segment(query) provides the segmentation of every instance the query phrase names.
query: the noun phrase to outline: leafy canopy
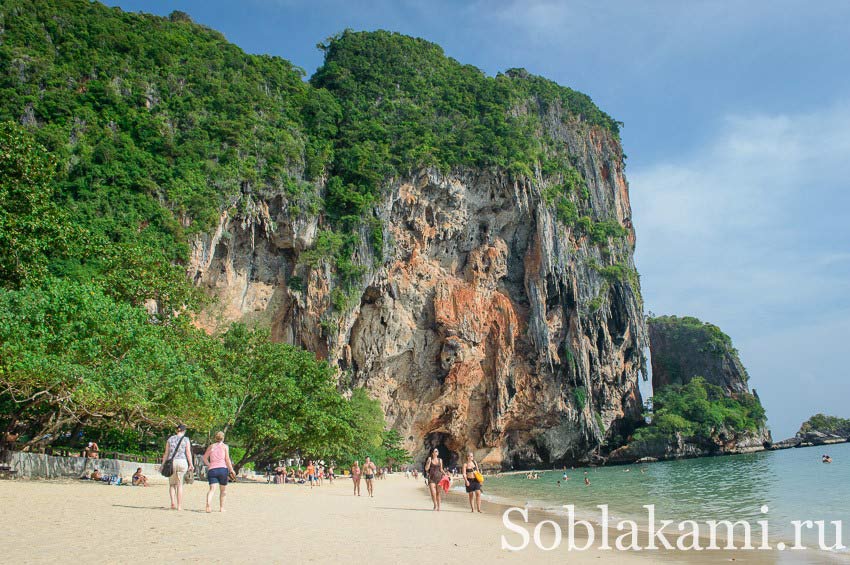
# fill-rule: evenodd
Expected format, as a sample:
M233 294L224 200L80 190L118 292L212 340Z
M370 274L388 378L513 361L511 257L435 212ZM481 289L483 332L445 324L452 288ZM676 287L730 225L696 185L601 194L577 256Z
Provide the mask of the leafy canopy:
M756 431L766 423L765 411L756 397L749 393L739 393L733 396L726 395L721 387L707 383L703 377L696 377L685 385L673 384L666 386L652 397L652 424L635 432L635 441L648 440L654 438L670 438L679 433L686 437L710 439L723 428L736 432L749 431Z

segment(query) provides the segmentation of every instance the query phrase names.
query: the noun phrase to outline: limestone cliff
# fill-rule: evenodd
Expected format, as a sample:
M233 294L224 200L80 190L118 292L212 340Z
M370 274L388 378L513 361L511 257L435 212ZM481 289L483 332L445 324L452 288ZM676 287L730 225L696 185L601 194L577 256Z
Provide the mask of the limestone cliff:
M750 391L747 384L749 377L736 351L732 346L731 339L716 326L702 322L692 317L661 316L647 320L651 347L652 379L653 390L659 390L671 384L685 384L697 376L702 376L707 382L719 386L731 394Z
M771 445L772 439L764 420L764 412L755 390L750 392L747 373L729 337L716 326L691 317L664 316L650 319L646 323L649 331L653 390L657 406L650 425L636 434L634 441L612 452L607 461L614 463L627 463L645 458L665 459L760 451ZM675 418L675 431L670 430L665 419L671 409ZM689 390L687 385L696 379L700 384L699 390ZM665 406L672 400L674 407Z
M235 320L254 320L270 324L275 338L311 349L340 368L342 386L365 386L381 401L391 426L401 432L410 450L418 456L431 446L441 447L449 463L470 448L487 467L514 467L588 460L609 438L627 434L640 418L641 401L636 380L644 368L645 331L637 278L611 275L611 265L632 274L634 237L620 143L608 132L565 117L553 108L545 123L567 149L586 183L586 211L597 219L615 221L628 234L600 245L576 228L563 225L540 193L552 183L538 172L533 179L516 180L503 171L465 168L446 175L426 168L387 184L377 211L384 224L384 258L378 261L366 244L357 252L368 269L354 302L342 313L332 314L333 271L324 261L310 266L301 255L315 243L318 218L292 218L283 199L252 200L257 213L252 221L236 220L225 213L216 232L196 239L188 274L220 300L199 322L212 330Z

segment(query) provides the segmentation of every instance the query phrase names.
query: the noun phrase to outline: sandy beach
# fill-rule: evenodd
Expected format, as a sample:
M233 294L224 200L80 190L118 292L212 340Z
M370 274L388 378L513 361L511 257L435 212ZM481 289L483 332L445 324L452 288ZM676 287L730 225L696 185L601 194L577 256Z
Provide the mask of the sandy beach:
M488 563L494 561L509 563L653 563L711 563L736 561L745 563L812 562L808 555L801 561L786 555L759 552L633 553L594 550L569 553L564 546L546 553L532 546L519 553L500 549L501 534L511 534L501 525L501 508L488 503L484 515L470 514L464 497L452 494L440 514L433 511L423 483L397 475L376 483L376 498L352 497L350 480L340 479L336 483L311 490L306 486L239 483L229 487L228 513L204 513L205 482L187 486L186 511L169 511L166 486L118 487L81 482L0 481L0 520L5 541L0 558L3 563L61 562L84 556L89 562L134 563L166 558L170 561L230 563L264 562L281 563L326 563L347 558L374 563Z

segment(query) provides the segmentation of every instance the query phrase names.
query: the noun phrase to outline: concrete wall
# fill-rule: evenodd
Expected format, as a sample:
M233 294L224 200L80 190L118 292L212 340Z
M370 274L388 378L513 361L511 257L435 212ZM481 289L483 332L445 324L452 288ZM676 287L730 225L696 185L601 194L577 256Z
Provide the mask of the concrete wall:
M142 471L148 478L150 483L167 483L167 479L159 474L159 464L130 462L116 459L89 459L81 457L64 457L22 452L12 452L7 464L16 472L16 478L37 479L52 479L67 478L78 479L85 473L89 473L96 467L105 475L117 474L123 476L128 482L138 467L142 467Z

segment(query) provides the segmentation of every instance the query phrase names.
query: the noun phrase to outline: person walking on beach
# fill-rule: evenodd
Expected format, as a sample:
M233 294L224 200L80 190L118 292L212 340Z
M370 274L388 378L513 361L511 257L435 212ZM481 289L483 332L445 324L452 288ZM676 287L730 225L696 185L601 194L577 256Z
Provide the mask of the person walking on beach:
M316 469L312 461L313 460L309 460L306 470L307 477L306 477L311 489L312 489L316 480Z
M481 513L481 484L476 477L476 472L480 472L477 464L474 460L474 454L470 452L467 456L467 460L462 467L462 473L464 477L465 485L465 489L468 494L470 507L472 512L476 511Z
M440 511L441 496L439 484L444 471L442 459L440 458L438 449L434 448L431 455L426 462L425 466L425 470L428 480L428 484L433 504L433 510Z
M231 473L235 474L229 452L229 446L224 443L224 432L218 431L215 435L215 442L208 447L205 452L203 458L203 462L208 467L207 474L209 489L206 498L206 503L205 512L211 513L211 505L215 484L219 484L220 504L220 512L225 512L224 504L228 480Z
M359 461L355 461L351 469L352 481L353 481L354 495L360 496L360 487L361 473L361 469L359 465Z
M368 495L373 498L373 484L375 476L376 471L376 467L368 455L365 459L363 470L364 478L366 483Z
M191 443L189 439L186 435L186 425L180 424L177 428L177 433L168 438L162 460L163 466L168 459L173 459L173 471L169 478L169 493L171 504L171 509L182 510L183 504L183 479L186 472L194 472L194 467L192 462Z

